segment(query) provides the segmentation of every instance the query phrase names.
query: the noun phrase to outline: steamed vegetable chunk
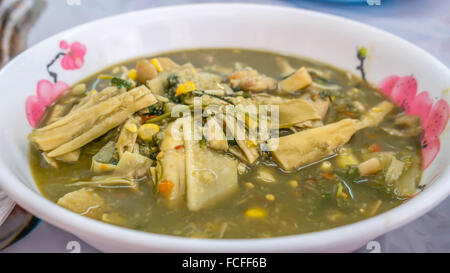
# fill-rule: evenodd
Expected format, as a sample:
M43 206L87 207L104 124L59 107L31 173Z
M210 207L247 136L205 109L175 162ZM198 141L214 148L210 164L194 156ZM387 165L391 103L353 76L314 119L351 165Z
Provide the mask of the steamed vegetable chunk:
M93 218L97 218L102 212L104 208L104 199L92 190L93 189L86 188L82 188L78 190L67 194L60 198L57 202L59 205L72 211L79 214L87 216Z
M137 111L155 104L157 101L148 88L142 86L128 92L117 95L90 107L81 107L75 110L63 118L45 127L37 129L29 135L30 142L34 143L42 150L48 152L48 157L56 157L73 151L83 146L117 126L127 119L131 115Z
M353 74L312 61L258 51L221 49L184 51L138 59L107 69L87 80L75 85L50 106L37 128L30 133L30 164L33 175L42 194L59 205L76 213L107 223L148 232L199 238L262 238L312 232L356 222L389 210L412 197L425 187L420 181L422 160L420 138L422 131L420 117L408 115L371 85Z
M336 149L349 141L357 129L357 120L346 119L325 126L302 131L288 136L282 137L278 140L271 139L268 146L274 149L272 153L279 164L286 170L292 170L322 159L333 154Z
M319 120L322 118L321 113L317 110L313 104L305 100L301 99L293 99L279 105L279 128L288 128L305 121L312 120Z
M229 157L206 148L201 148L198 142L187 141L186 152L186 168L187 196L187 205L189 209L195 211L205 207L213 205L235 191L238 185L237 161Z
M303 67L302 67L286 78L280 82L280 88L281 92L287 93L291 93L297 91L298 91L308 86L312 83L312 79L307 70Z
M184 197L186 192L186 178L185 155L185 143L183 139L178 139L174 136L173 136L171 131L174 124L173 123L168 125L165 131L165 136L162 141L160 149L161 151L158 155L158 163L157 167L158 173L158 189L163 197L171 201L177 200Z

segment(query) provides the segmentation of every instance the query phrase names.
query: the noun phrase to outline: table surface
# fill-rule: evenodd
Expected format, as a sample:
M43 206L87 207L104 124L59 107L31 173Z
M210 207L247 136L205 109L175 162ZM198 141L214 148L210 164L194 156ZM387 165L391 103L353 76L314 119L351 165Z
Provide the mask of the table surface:
M446 65L450 66L450 0L382 0L379 6L364 4L336 4L315 0L287 0L283 1L267 0L259 1L238 1L240 2L274 4L277 5L292 6L339 15L383 29L401 37L424 49L440 60ZM219 2L225 1L168 0L154 0L150 1L136 0L68 0L64 1L49 1L48 6L31 30L28 37L28 47L54 34L85 22L108 16L131 11L161 6L192 3ZM423 217L409 224L375 239L379 244L381 252L450 252L450 197ZM45 222L41 222L32 233L16 243L0 252L71 252L67 244L72 241L80 242L81 252L99 252L73 235L55 227ZM369 246L364 246L356 252L370 252Z

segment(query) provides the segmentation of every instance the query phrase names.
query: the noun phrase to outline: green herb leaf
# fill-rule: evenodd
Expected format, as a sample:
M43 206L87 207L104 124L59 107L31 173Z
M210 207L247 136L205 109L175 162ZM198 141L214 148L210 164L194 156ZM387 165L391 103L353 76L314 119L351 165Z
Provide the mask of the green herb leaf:
M120 89L122 88L126 88L128 90L132 88L132 83L128 81L117 77L113 77L111 80L111 84L115 86Z

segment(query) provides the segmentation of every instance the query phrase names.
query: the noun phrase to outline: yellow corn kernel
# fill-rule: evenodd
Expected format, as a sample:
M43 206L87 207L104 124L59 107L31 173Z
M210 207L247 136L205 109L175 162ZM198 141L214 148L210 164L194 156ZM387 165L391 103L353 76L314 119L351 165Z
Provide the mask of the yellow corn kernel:
M341 197L345 199L349 198L348 197L348 195L342 190L344 189L342 184L340 183L339 182L336 194L337 197Z
M136 80L137 78L137 71L135 69L131 69L130 71L129 69L128 78L129 78L133 80Z
M296 188L298 186L298 182L295 180L291 180L290 182L289 180L289 184L292 188Z
M246 140L246 142L245 142L247 147L251 148L253 147L257 147L258 145L258 143L254 140Z
M154 124L145 124L141 126L138 131L138 134L141 139L145 141L151 141L154 135L160 131L160 127L158 125Z
M156 157L157 159L161 159L164 155L164 152L162 151L158 153Z
M321 163L320 169L323 171L330 171L332 169L332 165L329 161L325 161Z
M374 112L380 112L383 110L379 107L373 107L372 110Z
M94 89L92 90L86 95L91 96L97 93L97 90Z
M275 201L275 196L272 194L266 194L265 196L266 200L270 201L271 202Z
M252 209L247 209L245 212L245 217L253 219L263 218L267 217L267 213L264 209L260 208L250 208Z
M163 70L162 66L161 65L158 60L154 58L155 59L151 59L151 62L155 67L158 72L162 72Z
M190 81L188 81L183 84L179 85L176 90L176 95L179 96L179 95L188 93L193 91L196 90L196 87L194 83Z
M250 182L246 182L245 185L247 188L251 189L255 188L255 185L254 184Z
M138 129L136 125L137 124L128 124L126 127L126 129L132 133L135 133Z
M355 156L353 154L350 148L344 148L340 154L336 158L336 162L338 167L344 169L349 165L355 165L359 164L359 162Z

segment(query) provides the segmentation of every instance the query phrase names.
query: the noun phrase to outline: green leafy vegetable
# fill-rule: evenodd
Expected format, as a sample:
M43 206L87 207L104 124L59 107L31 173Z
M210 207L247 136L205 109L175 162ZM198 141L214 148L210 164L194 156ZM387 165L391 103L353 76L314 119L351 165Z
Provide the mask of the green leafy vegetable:
M115 86L120 89L125 88L128 90L132 88L132 83L128 81L117 77L113 77L111 80L111 84Z

